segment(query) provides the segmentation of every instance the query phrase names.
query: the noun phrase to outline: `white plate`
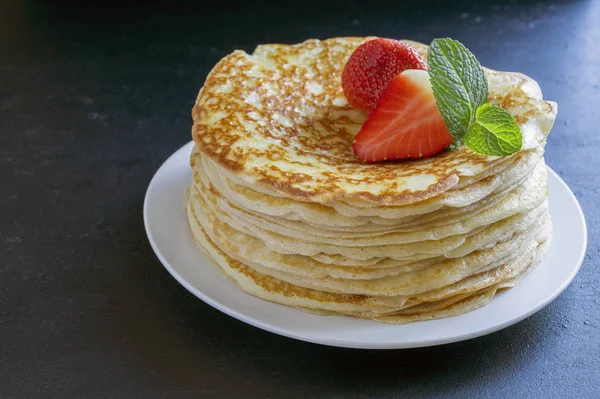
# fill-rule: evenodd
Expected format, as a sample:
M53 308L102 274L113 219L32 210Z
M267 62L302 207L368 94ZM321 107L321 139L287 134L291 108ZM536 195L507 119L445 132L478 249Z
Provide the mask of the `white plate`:
M189 231L184 206L184 193L192 176L189 164L189 156L193 143L189 142L167 159L154 176L147 190L144 206L144 220L149 241L158 257L169 272L187 289L208 304L233 317L252 325L277 334L306 341L342 347L382 349L420 347L436 345L464 340L488 334L516 323L533 314L556 298L574 278L583 260L587 244L587 234L584 216L576 199L568 187L556 173L549 169L550 212L554 225L553 241L545 260L533 270L515 287L500 293L487 305L479 309L456 317L399 325L388 325L366 320L336 316L316 316L256 298L242 292L234 284L212 266L197 247Z

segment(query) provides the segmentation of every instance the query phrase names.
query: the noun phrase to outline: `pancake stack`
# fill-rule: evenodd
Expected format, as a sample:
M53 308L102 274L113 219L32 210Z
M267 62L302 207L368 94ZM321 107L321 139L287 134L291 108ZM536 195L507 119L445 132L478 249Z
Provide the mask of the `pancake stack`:
M190 159L194 174L186 196L186 206L191 232L204 253L245 292L263 299L315 313L353 316L388 323L401 323L452 316L486 305L499 290L513 286L542 259L550 241L552 228L547 206L547 173L543 158L545 141L556 116L556 103L544 101L537 82L521 74L485 70L490 90L490 103L503 107L515 117L523 132L523 148L510 157L491 157L474 153L463 147L422 160L371 164L361 163L352 152L352 142L367 116L349 106L342 92L340 78L343 66L356 47L370 38L336 38L323 41L311 40L293 46L276 44L259 46L252 55L238 50L222 59L208 75L193 110L195 147ZM426 58L427 47L419 43L408 42Z

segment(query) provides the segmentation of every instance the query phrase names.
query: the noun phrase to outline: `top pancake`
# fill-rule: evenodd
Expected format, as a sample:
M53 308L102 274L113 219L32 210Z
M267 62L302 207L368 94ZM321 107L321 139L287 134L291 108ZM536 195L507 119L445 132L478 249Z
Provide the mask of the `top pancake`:
M341 73L347 59L357 46L371 38L334 38L322 41L310 40L293 46L276 44L258 46L252 55L238 50L222 59L209 74L193 109L193 139L201 151L251 187L264 187L280 195L300 201L324 203L347 201L355 203L369 203L379 206L402 206L431 198L457 185L460 177L477 175L501 161L498 157L490 157L473 153L464 146L454 151L445 151L435 157L412 161L364 164L352 153L352 142L366 119L366 115L348 105L341 88ZM489 102L503 107L515 117L523 133L523 151L542 146L553 124L556 113L556 104L542 100L541 90L534 80L520 73L497 72L486 69L490 93ZM426 57L427 45L406 41Z

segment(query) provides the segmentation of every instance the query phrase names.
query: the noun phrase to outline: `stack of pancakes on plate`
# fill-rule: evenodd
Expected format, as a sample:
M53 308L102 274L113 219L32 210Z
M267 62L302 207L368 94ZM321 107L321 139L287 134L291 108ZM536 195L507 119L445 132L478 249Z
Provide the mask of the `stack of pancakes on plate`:
M521 74L485 70L490 90L490 103L502 106L515 117L523 133L523 149L510 157L490 157L473 153L463 146L422 160L368 164L360 162L352 151L352 142L367 116L349 106L342 92L340 78L344 64L356 47L369 38L336 38L323 41L311 40L293 46L276 44L259 46L252 55L238 50L222 59L208 75L193 110L195 147L190 159L194 175L185 200L191 232L206 255L245 292L264 299L319 314L349 315L389 323L402 323L457 315L485 305L501 289L510 287L540 261L549 245L551 230L547 201L547 174L543 158L545 141L556 116L556 104L544 100L537 82ZM426 58L426 45L409 42Z

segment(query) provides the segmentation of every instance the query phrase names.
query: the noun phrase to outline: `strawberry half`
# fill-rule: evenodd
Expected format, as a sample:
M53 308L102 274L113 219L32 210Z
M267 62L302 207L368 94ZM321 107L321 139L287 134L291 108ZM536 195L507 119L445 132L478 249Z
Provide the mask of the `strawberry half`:
M420 70L407 70L394 78L383 92L376 106L355 138L353 149L359 159L368 163L389 160L426 157L436 154L452 143L453 139L444 122L436 104L427 72Z
M345 96L352 107L367 113L374 109L377 101L383 91L394 77L405 70L412 69L428 70L425 62L414 48L403 42L391 39L378 38L361 44L353 53L348 60L342 73L342 87Z

